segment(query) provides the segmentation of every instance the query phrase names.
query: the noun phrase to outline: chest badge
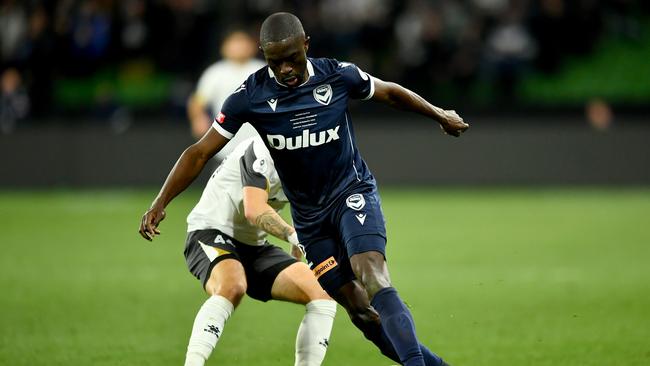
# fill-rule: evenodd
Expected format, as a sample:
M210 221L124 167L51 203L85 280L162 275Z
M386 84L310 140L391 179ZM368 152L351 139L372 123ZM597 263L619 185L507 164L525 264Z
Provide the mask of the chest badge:
M325 105L329 104L332 98L333 92L331 87L330 84L325 84L317 87L313 90L313 95L316 101L321 104Z

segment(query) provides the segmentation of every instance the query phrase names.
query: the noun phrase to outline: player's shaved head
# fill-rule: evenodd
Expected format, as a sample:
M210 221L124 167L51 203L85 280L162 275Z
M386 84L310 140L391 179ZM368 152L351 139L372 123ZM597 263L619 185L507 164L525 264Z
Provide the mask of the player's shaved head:
M269 43L279 42L286 39L300 37L305 38L305 33L303 27L299 19L294 14L283 12L279 12L273 14L266 18L261 27L260 34L260 43L262 47Z

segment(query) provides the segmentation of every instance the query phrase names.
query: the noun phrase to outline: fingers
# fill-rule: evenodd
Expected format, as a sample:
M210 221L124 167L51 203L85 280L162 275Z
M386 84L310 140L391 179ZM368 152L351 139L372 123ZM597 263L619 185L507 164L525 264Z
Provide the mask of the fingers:
M152 241L153 236L152 235L148 230L148 226L146 222L147 218L147 214L145 214L142 219L139 230L140 235L145 239L149 241Z
M161 216L160 215L161 219L157 219L157 215L152 211L147 211L143 216L140 225L139 232L142 237L147 240L152 241L155 236L162 234L158 228L158 224L164 217L164 211Z
M462 117L461 118L455 110L447 110L446 113L447 120L447 124L443 125L443 130L445 133L455 137L458 137L465 131L469 128L469 124L465 123Z

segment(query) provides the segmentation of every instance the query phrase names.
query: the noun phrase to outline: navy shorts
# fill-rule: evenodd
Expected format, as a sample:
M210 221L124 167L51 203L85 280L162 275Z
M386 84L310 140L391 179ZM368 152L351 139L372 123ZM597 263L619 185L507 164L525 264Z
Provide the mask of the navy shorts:
M330 207L314 222L307 224L303 223L298 226L307 228L308 236L298 231L298 237L305 250L308 263L321 285L331 296L335 295L342 286L356 278L351 268L349 258L353 255L369 251L376 251L382 253L385 257L386 237L385 221L381 207L381 202L375 184L364 186L346 195Z
M276 278L280 272L297 261L285 251L278 247L267 243L260 246L253 246L242 243L216 229L209 229L205 230L199 230L188 233L184 254L189 271L198 279L204 288L215 265L225 259L234 259L240 262L244 267L247 283L247 294L252 298L265 302L271 299L271 289Z

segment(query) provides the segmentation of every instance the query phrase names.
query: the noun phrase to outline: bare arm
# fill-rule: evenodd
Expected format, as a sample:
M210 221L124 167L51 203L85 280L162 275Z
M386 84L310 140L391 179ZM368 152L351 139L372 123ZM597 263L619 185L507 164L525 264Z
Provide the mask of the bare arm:
M289 236L295 232L295 229L284 221L276 211L267 203L268 199L268 193L263 189L246 185L243 189L244 210L246 218L250 223L258 227L268 233L282 240L289 241Z
M204 98L194 92L189 99L187 105L187 114L190 122L192 135L198 140L204 135L211 125L211 118L205 111L206 104Z
M292 244L292 255L298 259L302 257L300 249L297 247L298 242L295 229L290 225L267 203L268 199L268 193L263 189L257 187L245 186L243 190L244 209L246 218L250 223L258 227L268 233L276 237Z
M170 201L188 187L192 181L196 178L210 158L226 144L228 140L211 127L206 134L197 142L187 148L182 154L170 172L160 191L150 207L143 216L140 225L139 232L146 239L150 241L161 232L156 228L166 215L164 209Z
M414 92L396 83L387 82L373 77L375 89L372 99L389 105L396 108L415 112L433 119L439 122L445 133L458 137L463 132L470 127L455 111L442 109L433 105Z

